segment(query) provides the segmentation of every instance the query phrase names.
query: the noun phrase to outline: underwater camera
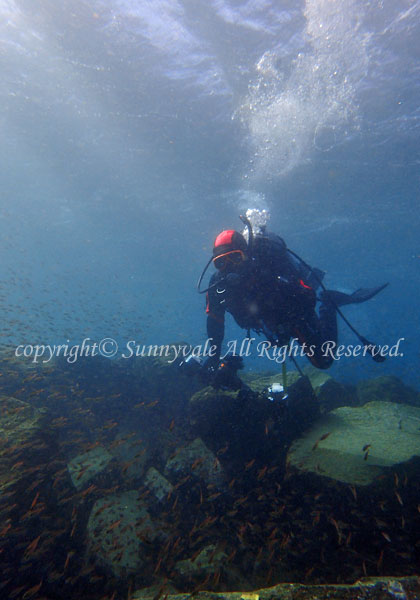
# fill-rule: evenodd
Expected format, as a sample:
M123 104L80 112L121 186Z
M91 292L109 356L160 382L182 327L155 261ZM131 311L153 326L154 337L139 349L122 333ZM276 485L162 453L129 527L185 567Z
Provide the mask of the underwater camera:
M267 389L267 399L272 402L276 402L287 406L288 402L288 394L285 390L283 385L277 382L273 382Z
M204 359L191 353L183 361L179 363L179 367L182 373L192 376L199 374L204 363Z

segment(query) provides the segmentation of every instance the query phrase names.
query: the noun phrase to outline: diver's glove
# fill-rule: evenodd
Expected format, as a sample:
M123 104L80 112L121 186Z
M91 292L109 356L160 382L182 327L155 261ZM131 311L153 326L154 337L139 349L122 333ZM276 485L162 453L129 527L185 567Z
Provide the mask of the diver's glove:
M215 380L216 376L218 372L219 364L220 360L218 356L210 356L202 365L199 374L200 379L207 385L212 385Z
M216 357L210 357L204 364L201 370L200 376L203 382L217 389L230 390L237 390L242 388L243 384L237 374L237 371L243 368L243 361L242 357L236 356L229 356L221 361Z

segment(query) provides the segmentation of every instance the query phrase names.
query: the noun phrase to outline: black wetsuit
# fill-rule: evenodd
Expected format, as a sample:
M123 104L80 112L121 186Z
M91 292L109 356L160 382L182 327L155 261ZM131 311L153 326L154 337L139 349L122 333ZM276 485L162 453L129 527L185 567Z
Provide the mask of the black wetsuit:
M219 359L224 335L224 317L226 311L230 313L241 328L263 334L273 345L287 345L291 338L297 338L312 364L318 368L325 369L329 367L333 360L321 346L327 341L337 341L337 327L335 306L328 302L321 303L317 315L315 308L317 300L315 291L320 282L312 277L311 271L304 267L290 255L284 242L280 237L266 232L263 236L254 236L251 259L245 261L238 272L227 274L220 270L212 276L207 296L207 333L218 349L218 353L214 360Z

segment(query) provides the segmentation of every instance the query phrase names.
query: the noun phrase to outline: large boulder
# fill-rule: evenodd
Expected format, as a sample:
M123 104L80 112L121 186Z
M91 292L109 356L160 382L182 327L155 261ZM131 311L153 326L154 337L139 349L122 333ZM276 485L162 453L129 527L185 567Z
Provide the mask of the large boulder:
M363 404L377 400L411 405L420 407L420 393L412 388L406 385L398 378L394 376L382 376L364 381L362 381L357 385L357 393L359 404Z
M215 389L211 387L204 388L191 397L189 407L189 418L191 427L215 453L222 453L223 449L227 449L225 457L231 465L255 458L268 462L313 423L319 415L319 404L307 377L300 377L287 387L287 397L271 399L266 387L266 383L273 383L273 377L264 381L264 392L246 388L235 391Z
M156 499L160 502L169 497L173 490L173 486L155 467L150 467L148 470L144 479L144 483L148 489L152 492Z
M158 346L156 345L144 346L144 356L134 356L128 359L122 359L118 362L130 369L141 389L151 398L159 398L161 406L169 407L173 410L174 406L183 407L188 397L201 386L196 377L191 377L179 366L182 359L182 348L190 348L187 343L181 341ZM170 394L162 393L170 389Z
M194 475L208 484L212 484L221 487L224 481L224 475L220 464L216 456L204 443L199 437L177 451L166 463L164 471L166 477L175 483L183 476L187 476Z
M215 544L211 544L203 548L191 558L178 561L175 565L174 570L177 576L179 576L182 582L188 580L192 581L195 579L204 577L208 574L212 574L212 575L225 565L228 557L222 548L218 548Z
M163 539L164 535L151 519L150 515L143 504L137 491L129 491L99 499L92 508L87 525L89 548L91 553L99 563L111 569L115 575L120 576L127 573L134 573L143 567L146 563L150 544L157 540Z
M300 376L297 371L289 371L284 374L280 372L256 372L251 371L241 374L241 378L254 392L264 393L274 383L279 383L286 386L290 386L298 380Z
M3 493L6 489L26 475L25 473L29 466L35 466L40 449L44 448L48 451L44 434L43 413L27 403L12 397L0 396L0 493Z
M303 472L311 472L355 485L369 485L391 467L405 463L414 457L420 457L420 408L401 404L375 401L360 407L341 407L330 412L317 421L310 431L293 443L288 454L288 463Z
M358 405L356 387L338 382L334 379L325 371L309 366L304 369L304 374L309 380L318 401L320 411L324 413L340 406L353 405ZM288 387L292 387L300 378L298 371L289 371L286 373L246 373L242 378L245 383L253 390L260 393L265 393L273 383L277 382Z
M357 600L417 600L420 596L420 581L418 577L395 578L391 577L373 577L360 580L353 584L306 585L298 583L284 583L268 588L253 591L217 592L199 591L200 600ZM136 591L132 600L148 600L156 596L150 588ZM164 588L164 594L167 600L182 600L186 594L173 594L168 585L169 596Z
M359 404L355 386L347 385L337 381L324 371L316 369L310 366L305 369L305 373L309 378L319 403L321 413L325 413L341 406L350 406Z
M83 453L78 455L71 460L68 465L68 470L73 484L77 490L81 490L94 481L101 474L106 470L113 459L112 455L102 446L96 446L96 447Z

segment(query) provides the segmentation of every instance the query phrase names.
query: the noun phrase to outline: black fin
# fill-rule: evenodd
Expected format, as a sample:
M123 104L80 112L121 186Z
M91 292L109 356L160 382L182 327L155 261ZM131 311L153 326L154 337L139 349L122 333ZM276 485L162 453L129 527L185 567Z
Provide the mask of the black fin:
M321 301L325 303L331 302L337 306L342 306L350 304L361 303L366 301L372 298L385 288L389 284L388 283L372 288L361 288L350 294L332 290L326 290L321 295Z
M372 298L384 289L388 284L388 283L383 284L383 285L372 288L363 289L361 288L357 290L350 296L351 299L351 303L359 303L364 302Z

